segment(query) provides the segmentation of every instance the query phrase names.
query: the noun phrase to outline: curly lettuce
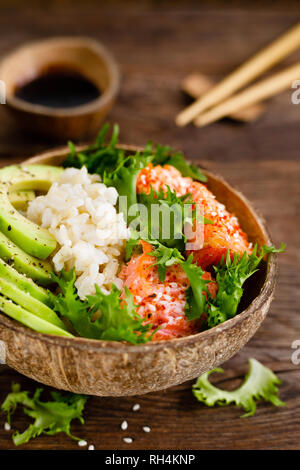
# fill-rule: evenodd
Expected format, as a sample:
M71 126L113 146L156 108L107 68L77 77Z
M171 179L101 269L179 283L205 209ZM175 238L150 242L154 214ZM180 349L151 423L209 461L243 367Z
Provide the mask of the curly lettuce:
M80 440L80 438L72 435L70 429L72 420L77 419L84 425L84 420L82 414L88 397L82 395L70 393L62 395L60 392L51 392L52 401L41 401L40 397L43 389L39 387L30 398L30 391L21 391L20 384L12 384L12 392L8 394L1 406L1 410L7 413L7 419L10 424L11 416L15 411L18 405L23 406L23 410L25 414L34 419L34 422L22 433L16 431L13 436L13 443L17 446L27 443L31 439L37 437L42 434L53 435L63 432L73 439Z
M53 279L59 286L61 291L57 296L49 292L49 297L55 311L59 313L61 317L68 320L77 334L84 337L92 339L116 341L125 341L135 344L145 343L152 339L154 332L150 333L152 327L151 323L144 325L144 319L137 314L136 310L138 306L134 304L133 297L128 288L125 286L125 298L121 300L121 292L114 284L109 294L103 294L99 287L95 284L96 294L87 296L86 300L80 300L75 286L76 276L74 270L68 271L62 270L60 277L56 276L52 274Z
M200 318L204 312L207 317L207 326L211 328L233 317L237 314L240 301L244 291L243 286L246 280L250 277L257 271L262 260L266 254L284 252L285 246L283 243L278 250L273 246L264 245L258 252L257 246L255 246L251 255L247 255L246 251L242 256L235 254L232 259L228 250L225 259L214 267L216 274L216 280L218 287L216 296L212 297L207 287L210 281L203 279L204 270L194 262L192 253L186 261L179 251L164 245L157 241L146 240L155 247L149 254L157 259L154 265L158 266L160 280L163 281L165 277L166 269L173 264L179 264L184 270L188 278L190 285L186 293L186 301L185 312L189 320Z
M110 139L108 138L109 128L109 124L105 124L99 133L95 143L91 145L84 150L78 152L74 144L69 142L70 153L63 163L63 167L71 167L80 168L85 165L89 173L94 173L99 174L106 185L115 187L120 195L127 197L127 201L126 208L124 203L121 198L120 210L124 215L128 223L136 216L128 216L128 208L137 203L136 183L139 172L151 162L155 165L159 164L163 165L166 164L174 166L180 171L183 176L189 176L196 180L202 181L206 181L206 177L197 167L186 162L182 153L177 153L170 147L158 145L154 145L149 141L143 151L130 154L118 146L119 132L119 126L115 123Z
M225 258L214 268L216 275L216 279L218 286L218 291L216 296L213 300L208 294L208 303L207 307L208 321L208 326L212 327L217 325L236 315L240 301L244 291L243 286L246 280L254 274L258 269L259 265L266 254L273 253L282 253L286 247L283 243L278 250L273 246L263 245L259 251L256 244L251 255L247 255L246 251L242 256L235 254L232 259L228 250Z
M225 406L233 403L244 410L246 412L240 417L248 417L254 415L256 408L256 402L260 400L272 403L275 406L285 406L285 403L280 400L278 396L279 393L277 385L281 385L281 382L272 371L254 358L249 358L249 370L241 386L232 391L225 391L211 384L209 380L209 375L215 372L222 373L224 369L216 368L201 375L193 386L193 393L197 400L210 407L217 406Z

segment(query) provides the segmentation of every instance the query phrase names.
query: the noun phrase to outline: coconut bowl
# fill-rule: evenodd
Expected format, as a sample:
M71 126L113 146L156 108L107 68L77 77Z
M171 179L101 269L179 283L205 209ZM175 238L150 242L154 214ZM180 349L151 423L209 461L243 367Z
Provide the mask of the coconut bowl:
M28 377L53 387L78 393L102 396L114 396L137 395L164 389L194 378L228 360L242 348L255 333L266 316L274 293L276 270L276 255L270 254L259 271L248 282L241 303L240 313L233 318L213 328L188 337L144 344L139 346L116 342L78 338L67 338L40 334L25 327L0 313L0 338L6 345L6 364ZM226 207L238 217L242 227L249 236L250 241L259 245L269 244L270 240L262 218L242 194L234 189L220 177L208 171L204 171L208 179L207 186ZM29 159L25 163L60 165L68 153L67 147L44 153ZM127 150L137 150L137 147L121 146Z

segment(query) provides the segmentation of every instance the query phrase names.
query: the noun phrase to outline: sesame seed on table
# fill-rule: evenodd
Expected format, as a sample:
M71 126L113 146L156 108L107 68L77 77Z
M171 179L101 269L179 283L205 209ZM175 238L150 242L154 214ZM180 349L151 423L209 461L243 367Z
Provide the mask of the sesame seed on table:
M154 2L140 1L138 7L131 2L126 7L120 2L120 15L99 3L84 5L79 1L70 5L58 1L48 7L40 0L33 7L30 2L20 3L17 9L1 7L0 26L0 56L25 41L45 36L78 34L92 36L104 42L114 54L121 67L122 79L120 94L109 116L109 122L119 122L121 133L121 142L140 145L152 140L183 150L190 159L221 175L246 195L264 216L273 240L277 247L283 240L288 246L287 252L279 257L279 275L274 299L267 318L251 341L233 358L224 365L225 375L211 378L221 387L235 388L246 371L248 357L254 357L273 370L284 383L280 388L280 398L287 403L283 408L274 408L268 404L259 404L254 418L240 420L241 410L235 407L209 408L197 402L191 392L192 381L167 390L137 397L109 398L90 397L84 412L85 424L74 421L70 430L83 441L82 447L62 433L53 437L43 435L25 445L23 449L127 449L249 449L299 449L300 417L300 366L291 364L292 342L300 339L299 248L300 213L299 209L300 149L300 106L292 105L290 89L268 101L266 113L256 122L244 124L222 121L201 129L190 126L179 129L174 123L175 114L187 103L180 91L181 80L190 73L199 70L214 79L222 77L264 45L294 24L299 16L300 8L295 1L274 2L272 9L264 2L246 1L238 8L231 7L231 2L218 2L213 7L205 0L199 8L195 2L179 1L176 9L170 1L161 9ZM61 144L50 142L25 134L15 127L0 104L0 166L20 162L24 157ZM18 411L13 417L10 431L5 415L0 414L0 449L13 449L12 431L25 429L32 420ZM39 384L0 364L0 403L6 397L12 382L19 382L23 389L33 391ZM285 67L300 59L299 50L285 60Z

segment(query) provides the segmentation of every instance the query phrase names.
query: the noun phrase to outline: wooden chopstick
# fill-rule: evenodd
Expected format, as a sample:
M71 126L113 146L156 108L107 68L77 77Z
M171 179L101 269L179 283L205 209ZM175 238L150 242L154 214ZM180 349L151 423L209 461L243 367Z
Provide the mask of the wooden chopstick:
M262 80L256 84L237 94L213 108L205 113L199 115L194 122L198 126L203 126L235 112L241 109L259 102L282 91L287 88L291 87L292 83L295 79L299 79L300 75L300 61L294 65L289 67L267 79Z
M195 102L186 108L177 115L175 121L178 126L184 126L196 118L199 114L223 100L245 85L284 58L300 46L300 23L297 23L295 26L270 44L239 67L227 77Z
M195 99L199 98L210 89L215 85L211 79L200 73L194 73L185 77L181 85L182 90L187 94ZM235 113L228 115L228 117L234 120L247 123L252 122L260 117L264 113L266 106L262 103L258 103L242 109Z

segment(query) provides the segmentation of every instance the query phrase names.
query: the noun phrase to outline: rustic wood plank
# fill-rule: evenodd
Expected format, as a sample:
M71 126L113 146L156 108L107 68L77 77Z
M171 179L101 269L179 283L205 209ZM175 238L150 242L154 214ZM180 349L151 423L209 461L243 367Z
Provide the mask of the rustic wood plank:
M75 422L72 426L72 433L94 444L96 449L239 449L299 449L299 370L286 370L278 374L285 383L281 388L281 396L288 402L285 408L275 409L268 405L259 405L255 416L246 420L240 418L242 413L240 409L230 407L220 408L208 408L198 403L191 394L191 383L162 392L136 398L91 398L87 405L85 416L86 423L83 427ZM43 436L23 446L24 449L78 449L77 443L62 435L56 435L55 437ZM12 373L4 375L0 374L0 386L7 389L7 381L16 380L32 390L35 384ZM11 440L11 432L0 430L0 449L14 449ZM13 420L14 429L25 430L30 420L18 411ZM240 377L238 373L230 380L220 382L219 386L237 386ZM128 421L128 429L125 433L119 428L123 418ZM122 437L129 436L135 440L130 446L124 443ZM142 406L139 412L130 411L134 403L138 403ZM148 435L142 431L144 425L151 426L151 431ZM230 360L225 368L235 367ZM266 362L275 369L278 363ZM246 369L241 367L235 371L244 373Z

